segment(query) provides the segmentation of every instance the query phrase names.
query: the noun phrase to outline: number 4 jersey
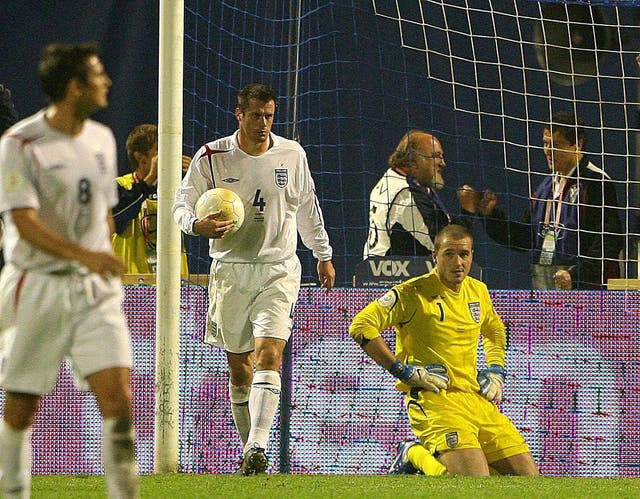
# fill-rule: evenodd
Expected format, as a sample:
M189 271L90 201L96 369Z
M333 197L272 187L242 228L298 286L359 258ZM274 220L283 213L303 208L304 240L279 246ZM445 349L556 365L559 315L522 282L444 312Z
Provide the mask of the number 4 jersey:
M108 217L110 210L117 202L117 190L115 179L117 174L115 138L109 128L93 120L85 121L82 131L73 137L49 127L43 110L15 125L5 133L0 141L0 210L7 226L5 244L5 258L23 269L49 272L67 269L74 264L33 247L19 238L9 212L14 209L31 208L36 209L42 222L63 237L88 249L96 251L111 251L110 232Z
M200 195L207 190L216 187L222 187L234 191L244 201L245 221L238 231L223 238L210 240L210 254L214 259L229 262L275 262L287 260L296 254L298 231L304 244L313 251L314 257L322 261L331 260L332 254L304 149L296 142L270 133L271 147L263 155L251 156L240 149L236 134L206 144L196 153L176 195L173 210L174 218L185 233L193 235L194 207Z

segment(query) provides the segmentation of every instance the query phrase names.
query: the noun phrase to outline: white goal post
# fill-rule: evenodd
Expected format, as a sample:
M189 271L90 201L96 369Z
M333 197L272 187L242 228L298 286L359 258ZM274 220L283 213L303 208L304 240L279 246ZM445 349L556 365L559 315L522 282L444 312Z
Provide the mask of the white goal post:
M160 35L159 46L158 161L158 215L156 309L156 395L155 418L155 459L154 472L159 473L178 472L178 443L179 421L178 401L180 285L181 234L178 226L173 220L171 211L174 195L181 180L182 132L184 5L183 0L160 0L159 31Z

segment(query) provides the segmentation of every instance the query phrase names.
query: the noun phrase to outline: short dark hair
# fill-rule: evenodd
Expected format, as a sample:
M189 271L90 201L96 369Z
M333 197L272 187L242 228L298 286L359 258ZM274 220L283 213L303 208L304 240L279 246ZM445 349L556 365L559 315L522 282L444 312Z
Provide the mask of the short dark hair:
M472 247L474 239L472 235L466 227L459 225L455 224L451 224L442 228L438 233L435 238L434 243L434 253L438 251L442 243L443 239L450 238L456 241L467 238L471 239Z
M45 46L42 52L38 70L42 89L52 102L61 101L65 97L68 84L73 78L77 78L81 83L86 83L88 70L87 60L91 57L100 55L100 47L96 42L77 44L64 44L56 43Z
M127 137L125 146L128 160L131 167L131 171L135 171L138 166L138 162L135 156L135 152L139 152L143 154L147 154L151 148L155 146L158 142L158 130L156 125L152 124L142 124L134 127Z
M584 126L584 122L573 113L566 111L560 111L553 114L551 124L544 128L552 133L558 133L568 141L570 145L573 145L582 142L583 148L586 142L586 138Z
M237 96L237 107L242 111L246 110L250 104L250 100L253 99L266 103L272 101L277 104L278 95L268 86L263 84L252 83L245 86Z

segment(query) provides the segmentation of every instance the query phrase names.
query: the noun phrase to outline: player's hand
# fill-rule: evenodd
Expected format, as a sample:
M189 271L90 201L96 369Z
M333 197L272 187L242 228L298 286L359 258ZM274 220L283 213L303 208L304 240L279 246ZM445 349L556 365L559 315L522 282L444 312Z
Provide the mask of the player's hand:
M406 365L397 360L388 371L408 386L428 390L436 393L447 388L450 380L446 373L446 369L443 365L435 364L424 366L420 366Z
M158 167L158 157L156 154L150 161L149 171L143 180L147 185L151 186L157 184Z
M231 220L218 220L218 218L222 212L218 210L195 222L194 227L194 232L205 237L213 239L219 239L225 236L234 226L234 222Z
M99 274L104 277L121 277L124 273L125 267L122 258L111 253L105 252L101 252L85 251L79 260L81 264L88 268L90 272Z
M325 288L327 292L332 289L335 283L335 270L333 265L331 261L319 261L317 265L317 270L321 287Z
M505 377L505 371L503 366L494 364L490 364L478 374L477 379L480 388L480 392L485 398L491 402L498 404L502 401L503 388Z

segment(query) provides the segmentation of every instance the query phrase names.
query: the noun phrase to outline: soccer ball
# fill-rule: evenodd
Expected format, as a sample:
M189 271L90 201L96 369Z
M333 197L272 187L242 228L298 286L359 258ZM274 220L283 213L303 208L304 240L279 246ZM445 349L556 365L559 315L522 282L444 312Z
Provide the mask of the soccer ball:
M236 232L240 227L244 220L244 206L242 201L236 193L228 189L222 188L214 188L203 193L198 200L195 206L195 213L197 218L203 218L216 211L220 210L221 214L219 220L233 220L234 226L228 233Z

